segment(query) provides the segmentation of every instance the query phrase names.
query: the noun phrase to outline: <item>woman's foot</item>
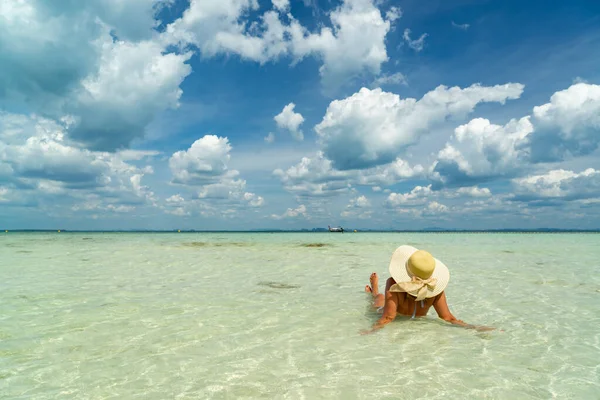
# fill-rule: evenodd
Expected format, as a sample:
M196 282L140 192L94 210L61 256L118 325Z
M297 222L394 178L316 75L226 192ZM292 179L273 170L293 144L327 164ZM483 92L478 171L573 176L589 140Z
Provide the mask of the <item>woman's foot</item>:
M372 295L376 297L379 293L378 288L378 277L376 273L372 273L370 276L370 280L371 286L370 285Z
M366 285L365 290L366 293L372 293L372 290L370 286L368 285Z

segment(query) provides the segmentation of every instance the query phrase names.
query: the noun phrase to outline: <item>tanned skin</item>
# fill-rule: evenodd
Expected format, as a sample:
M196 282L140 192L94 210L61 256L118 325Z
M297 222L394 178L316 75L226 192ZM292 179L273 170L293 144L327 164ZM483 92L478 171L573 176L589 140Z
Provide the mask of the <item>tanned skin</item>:
M371 285L365 286L365 291L372 294L373 298L373 307L378 308L383 307L383 315L373 326L371 330L364 331L363 334L370 333L382 328L386 325L394 320L398 314L406 316L412 316L415 309L415 297L411 296L404 292L390 292L389 290L392 285L396 284L395 280L391 277L387 279L386 286L384 294L378 292L378 277L376 273L371 273L370 280ZM461 320L457 319L450 311L446 299L445 291L434 297L423 300L423 307L417 303L416 312L416 317L426 316L430 308L433 306L439 317L448 322L455 325L470 329L475 329L479 331L487 331L495 329L490 327L470 325Z

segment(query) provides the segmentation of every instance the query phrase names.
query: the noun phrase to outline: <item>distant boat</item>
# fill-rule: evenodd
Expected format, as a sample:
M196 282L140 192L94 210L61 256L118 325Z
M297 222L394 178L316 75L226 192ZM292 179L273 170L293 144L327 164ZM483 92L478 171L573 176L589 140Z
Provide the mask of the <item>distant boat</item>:
M339 232L343 233L344 231L345 230L341 227L333 228L330 226L328 226L329 232Z

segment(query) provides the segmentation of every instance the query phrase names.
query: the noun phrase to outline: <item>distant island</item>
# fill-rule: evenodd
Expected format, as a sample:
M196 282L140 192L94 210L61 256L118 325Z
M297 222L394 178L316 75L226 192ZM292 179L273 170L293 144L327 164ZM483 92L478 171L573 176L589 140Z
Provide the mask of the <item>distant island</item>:
M141 229L119 230L91 230L47 229L13 229L5 230L5 233L16 232L33 232L48 233L52 232L61 233L329 233L328 228L305 228L293 230L277 229L266 229L242 230L186 230L182 229L164 230L147 230ZM349 228L344 230L349 233L390 233L600 233L600 228L596 229L570 229L548 228L526 229L511 228L501 229L483 229L479 230L467 229L451 229L432 227L430 228L408 230L378 229Z

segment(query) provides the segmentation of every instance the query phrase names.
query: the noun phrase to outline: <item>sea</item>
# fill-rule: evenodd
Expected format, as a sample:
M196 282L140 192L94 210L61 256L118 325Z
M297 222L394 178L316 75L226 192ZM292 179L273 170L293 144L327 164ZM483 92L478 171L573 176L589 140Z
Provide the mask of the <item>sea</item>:
M0 235L0 399L476 399L600 399L600 234L456 233L127 233L7 232ZM445 291L452 314L468 323L496 327L495 331L481 332L453 326L439 319L432 308L427 318L400 318L374 334L360 335L379 318L364 290L372 271L379 274L383 290L392 252L403 243L427 250L450 267L450 283Z

